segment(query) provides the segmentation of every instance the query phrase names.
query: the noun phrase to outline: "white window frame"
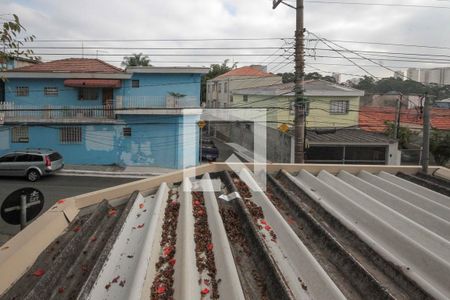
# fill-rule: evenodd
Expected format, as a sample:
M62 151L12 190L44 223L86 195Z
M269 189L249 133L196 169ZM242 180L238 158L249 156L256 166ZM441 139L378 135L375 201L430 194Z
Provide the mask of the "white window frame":
M78 126L72 126L68 127L61 127L60 130L60 144L81 144L82 142L82 127Z
M331 100L330 103L330 108L329 113L332 114L348 114L349 110L349 100Z
M11 143L28 143L29 141L29 131L27 126L19 126L15 127L12 127L11 130Z
M44 87L44 95L47 96L57 96L59 95L59 91L58 87Z
M16 96L22 97L23 96L29 96L29 87L27 86L16 86Z

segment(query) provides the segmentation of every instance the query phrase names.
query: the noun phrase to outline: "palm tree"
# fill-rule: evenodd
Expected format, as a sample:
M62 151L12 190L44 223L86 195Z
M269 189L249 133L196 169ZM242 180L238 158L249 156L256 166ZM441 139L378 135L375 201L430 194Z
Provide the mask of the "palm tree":
M131 55L133 56L128 56L124 57L123 62L122 60L122 65L127 67L132 66L152 66L150 63L150 58L149 60L148 55L143 55L143 53L135 54L135 53Z

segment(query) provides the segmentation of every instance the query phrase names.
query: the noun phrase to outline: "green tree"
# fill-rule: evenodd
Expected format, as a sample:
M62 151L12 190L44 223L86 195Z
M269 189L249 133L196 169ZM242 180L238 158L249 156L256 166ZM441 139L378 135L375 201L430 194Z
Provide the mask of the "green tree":
M370 92L374 91L375 87L375 79L372 77L368 76L364 76L357 84L352 85L352 87L357 89L367 91L365 92Z
M450 161L450 133L436 130L432 132L430 143L430 151L434 157L437 164L444 165Z
M19 57L24 57L37 60L41 58L33 56L33 51L30 49L24 49L23 46L25 42L31 42L35 39L35 35L25 36L23 38L22 34L27 31L24 26L20 22L19 17L15 14L4 16L6 19L0 29L0 41L1 45L0 54L0 58L1 70L5 70L7 66L7 61ZM7 19L10 15L13 19Z
M397 140L398 140L400 148L404 149L407 148L407 147L410 142L412 137L417 134L412 131L408 128L404 127L400 127L398 131L398 136ZM384 133L389 137L391 138L395 138L395 130L396 130L394 122L385 121L385 125L387 125L387 127Z
M304 80L324 80L329 82L336 83L336 81L334 77L330 76L324 76L317 72L311 72L313 73L308 73L304 75ZM276 75L282 76L282 82L284 83L295 82L295 74L293 73L279 73Z
M148 55L143 55L143 53L139 53L137 54L135 53L131 55L133 56L128 56L124 57L123 62L122 60L122 65L126 67L135 66L152 66L150 63L151 60L149 59Z
M206 100L206 84L207 80L209 80L228 72L236 68L237 68L237 62L233 63L230 67L228 64L230 59L225 59L223 63L221 64L212 64L209 71L206 75L202 77L201 86L201 102L205 102Z

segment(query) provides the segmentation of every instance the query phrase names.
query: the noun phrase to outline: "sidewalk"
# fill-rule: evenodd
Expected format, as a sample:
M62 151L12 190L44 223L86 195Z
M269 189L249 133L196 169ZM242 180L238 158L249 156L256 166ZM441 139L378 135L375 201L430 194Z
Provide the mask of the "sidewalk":
M98 176L111 177L109 176L118 177L141 178L152 176L157 176L166 174L177 170L172 169L153 167L144 167L134 166L122 167L114 165L107 166L99 165L74 165L66 164L63 169L58 172L57 175L74 176Z

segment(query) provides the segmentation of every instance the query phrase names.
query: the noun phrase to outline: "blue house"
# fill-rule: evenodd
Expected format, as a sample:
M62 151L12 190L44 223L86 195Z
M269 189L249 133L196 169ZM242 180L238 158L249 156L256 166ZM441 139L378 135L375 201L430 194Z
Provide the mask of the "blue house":
M17 68L0 74L6 79L0 103L0 137L0 154L11 150L29 148L51 148L61 152L67 164L128 165L154 166L169 168L181 168L198 164L199 158L199 132L197 124L201 114L200 103L200 90L201 76L208 72L208 68L180 67L131 67L123 70L96 59L79 59L71 58Z

